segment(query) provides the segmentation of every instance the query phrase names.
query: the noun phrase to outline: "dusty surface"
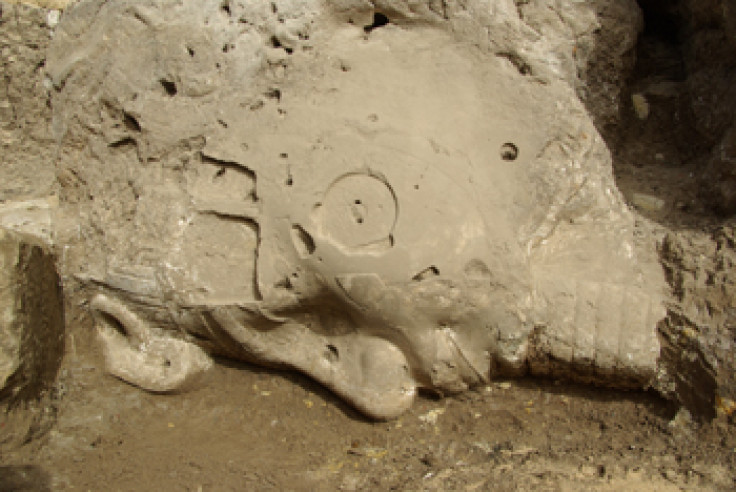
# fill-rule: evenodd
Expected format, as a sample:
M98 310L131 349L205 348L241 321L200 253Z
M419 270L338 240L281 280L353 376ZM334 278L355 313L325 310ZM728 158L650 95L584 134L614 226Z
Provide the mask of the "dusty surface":
M410 405L418 389L451 395L499 376L533 374L576 377L618 387L648 388L669 377L659 359L658 323L663 317L664 276L655 257L638 254L634 245L634 218L614 184L610 153L573 89L582 83L573 67L583 60L562 48L572 42L583 52L595 43L596 9L573 3L561 4L562 22L536 4L496 10L492 17L468 17L465 9L482 11L482 4L456 5L442 14L422 9L376 12L371 25L355 25L365 10L361 2L345 2L339 10L316 4L244 4L87 1L68 12L56 31L45 68L53 85L54 130L60 141L59 174L78 178L62 187L57 239L67 253L60 266L66 275L101 286L91 307L99 315L108 371L132 384L155 391L176 390L206 368L196 344L208 352L305 372L374 418L393 418ZM621 15L623 26L638 25Z
M50 193L55 182L53 141L49 127L51 116L46 89L43 83L43 69L45 62L45 50L49 42L50 31L44 10L26 8L22 10L15 6L2 4L0 39L2 75L0 79L0 149L2 153L3 179L0 185L0 203L44 196Z
M147 394L103 374L99 354L90 335L93 324L82 301L88 295L69 284L67 356L55 387L43 400L4 414L0 421L0 490L339 490L733 490L736 465L736 434L732 417L734 392L733 369L733 225L711 213L699 194L701 173L693 164L662 165L681 155L677 127L658 110L673 111L673 104L658 105L650 98L650 118L640 121L624 96L624 119L633 131L607 137L613 144L619 188L639 211L637 232L640 243L659 247L673 292L668 335L676 332L682 353L694 354L692 370L684 373L680 385L710 383L714 419L696 427L678 406L650 393L623 393L542 380L498 381L462 396L437 400L422 397L401 419L387 423L369 423L307 378L224 362L218 365L205 386L190 393L164 396ZM20 170L10 199L44 196L55 185L75 190L75 174L61 174L56 185L41 177L36 191L25 176L46 176L48 171L41 159L26 167L15 168L11 164L46 151L15 138L3 151L3 165ZM27 46L8 42L14 51L25 46L24 60L42 60L46 40ZM39 80L32 75L14 79L16 87L29 88ZM32 18L42 35L46 31L45 13ZM649 199L635 198L635 192L664 200L664 207ZM36 73L15 61L12 69ZM629 91L638 93L636 74ZM36 98L28 95L28 104L35 108Z
M96 360L71 356L62 375L57 423L45 438L3 457L4 476L20 475L24 466L33 465L26 480L30 491L42 484L53 490L94 490L107 487L116 490L438 490L652 490L729 490L732 486L736 441L732 428L723 421L697 430L673 419L672 409L651 394L609 392L536 381L499 382L479 391L440 401L422 398L401 419L386 423L369 423L306 378L240 366L219 365L206 388L180 396L154 396L103 375Z

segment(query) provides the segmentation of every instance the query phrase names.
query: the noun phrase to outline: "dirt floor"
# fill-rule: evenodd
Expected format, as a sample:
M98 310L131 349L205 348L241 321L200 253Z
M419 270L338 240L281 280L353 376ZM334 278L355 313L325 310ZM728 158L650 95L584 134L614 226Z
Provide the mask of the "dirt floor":
M1 455L0 490L513 490L731 490L736 462L736 432L724 416L699 427L665 401L651 393L622 393L575 386L555 381L524 380L494 382L491 386L458 397L442 399L423 398L400 420L384 423L368 422L307 378L222 361L204 388L181 395L151 395L104 375L90 345L70 339L69 352L55 394L45 410L56 418L43 436L10 453ZM90 325L80 318L76 336L83 336ZM4 419L12 425L13 413Z
M60 381L56 423L46 436L3 458L1 490L541 490L727 490L733 486L733 471L736 464L736 435L723 420L695 429L686 420L673 418L673 408L652 394L609 392L546 381L503 381L461 397L438 400L423 398L401 420L385 423L368 422L305 378L226 364L219 365L210 383L198 391L176 396L152 396L103 375L94 360L84 355L70 356Z
M698 428L670 404L651 393L623 393L575 386L561 382L532 380L500 381L471 393L446 399L421 398L407 414L392 422L369 422L306 378L222 361L204 388L186 394L165 396L148 394L103 374L89 346L71 339L68 356L48 412L56 414L53 425L43 436L15 451L1 456L0 490L186 490L197 491L256 490L731 490L736 466L736 433L724 417Z
M728 347L721 353L716 417L703 420L653 392L621 392L550 380L497 381L467 394L439 399L425 395L398 421L369 422L309 379L222 360L202 388L179 395L152 395L105 375L93 335L92 324L84 305L68 305L67 354L54 387L40 402L22 405L0 414L0 491L89 490L185 490L189 491L266 490L553 490L634 491L735 490L736 486L736 421L727 396L733 399L733 351ZM681 248L678 258L691 260L690 269L680 265L682 275L670 283L686 290L679 299L689 296L709 301L718 340L733 342L730 285L736 277L733 265L723 265L722 231L734 231L733 221L710 213L699 194L697 158L683 154L682 128L671 125L671 115L679 103L668 96L650 99L651 116L643 121L627 105L620 128L606 135L614 150L618 186L639 214L639 235L642 243L663 245L667 236ZM627 90L636 94L646 82L646 74L639 70ZM686 282L700 272L712 280L699 287ZM44 42L36 40L27 51L37 53ZM84 298L76 292L69 299Z

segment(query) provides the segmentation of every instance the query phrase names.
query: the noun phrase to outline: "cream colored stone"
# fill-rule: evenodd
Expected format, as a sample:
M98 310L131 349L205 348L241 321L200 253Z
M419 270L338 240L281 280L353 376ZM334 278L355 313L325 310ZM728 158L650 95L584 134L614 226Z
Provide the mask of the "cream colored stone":
M529 7L536 31L525 23L513 2L471 2L466 9L450 8L441 24L434 10L391 0L372 7L365 2L280 1L274 10L269 2L169 2L154 0L137 2L88 2L69 12L59 25L46 67L55 88L54 117L68 144L58 166L82 188L83 200L61 212L80 221L81 235L61 234L85 253L75 266L99 292L91 306L99 324L109 372L152 391L177 391L210 368L205 354L218 354L305 372L373 418L392 418L409 408L420 388L445 394L463 391L499 375L538 374L572 375L615 386L648 386L656 371L663 274L633 254L633 218L614 184L610 154L574 90L575 67L557 33L578 37L596 28L594 10L569 1L550 16L538 1ZM356 25L354 21L383 8L393 16L387 25Z

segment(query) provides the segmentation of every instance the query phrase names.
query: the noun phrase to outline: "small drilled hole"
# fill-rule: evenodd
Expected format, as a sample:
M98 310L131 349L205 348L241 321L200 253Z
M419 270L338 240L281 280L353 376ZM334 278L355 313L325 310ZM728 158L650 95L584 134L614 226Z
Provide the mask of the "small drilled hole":
M375 29L388 25L390 21L388 17L382 13L376 12L373 17L373 23L364 27L364 32L369 33Z
M339 359L339 355L340 357L339 351L335 345L329 344L326 346L326 350L324 354L325 359L330 363L336 363Z
M280 101L282 96L282 93L280 89L276 88L270 88L265 92L265 96L271 99L276 99L274 100Z
M501 146L500 154L503 160L508 161L513 161L517 159L519 151L517 146L512 143L506 143Z
M171 96L171 97L175 96L178 92L178 90L175 83L172 81L164 79L162 79L159 81L167 95Z

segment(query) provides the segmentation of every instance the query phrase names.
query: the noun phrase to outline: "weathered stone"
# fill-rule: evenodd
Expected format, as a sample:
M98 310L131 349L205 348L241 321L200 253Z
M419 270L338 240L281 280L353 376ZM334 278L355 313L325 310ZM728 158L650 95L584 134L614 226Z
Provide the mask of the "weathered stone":
M55 265L55 257L44 243L35 238L0 228L0 399L33 398L53 382L63 356L64 338L64 312L61 286Z
M667 278L677 302L670 311L661 331L664 340L663 365L669 366L672 393L696 416L713 416L718 404L723 411L731 407L725 402L736 400L736 359L734 355L734 335L736 331L736 285L733 274L736 263L736 227L732 224L720 227L710 237L692 238L676 233L668 233L662 244L661 255Z
M372 417L391 418L406 410L421 387L444 394L461 391L497 376L525 373L566 376L617 386L646 387L656 383L660 347L655 328L662 315L662 271L633 254L633 218L613 182L610 155L577 95L579 89L574 41L583 47L597 27L596 11L582 2L555 2L553 16L541 2L377 2L239 2L89 1L67 12L59 26L47 65L54 88L55 127L61 140L62 216L59 237L69 247L64 268L100 289L92 302L110 373L152 391L177 391L209 369L206 352L304 371Z
M49 9L64 9L68 7L74 3L79 0L3 0L3 3L12 4L21 4Z
M48 92L44 84L45 51L51 37L51 31L45 22L46 11L23 5L15 5L0 2L0 71L3 75L0 80L0 164L3 173L0 182L0 203L25 200L49 195L53 190L55 181L53 161L54 148L49 126L51 115L48 105Z
M52 237L53 235L52 216L58 208L58 199L55 195L46 198L18 201L13 201L0 204L0 227L17 232L23 233L40 239L50 245L53 241Z

